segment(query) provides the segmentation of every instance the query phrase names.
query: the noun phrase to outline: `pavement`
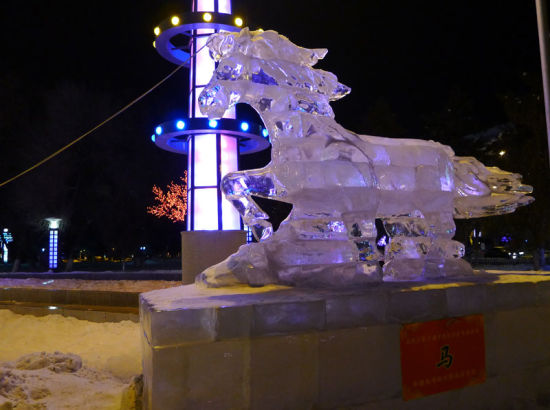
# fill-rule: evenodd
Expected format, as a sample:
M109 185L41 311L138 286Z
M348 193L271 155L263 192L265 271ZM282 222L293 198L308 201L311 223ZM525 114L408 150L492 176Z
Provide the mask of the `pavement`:
M0 278L17 279L26 279L30 278L47 279L70 279L93 280L112 280L116 281L123 280L153 280L176 281L180 281L182 276L181 270L146 270L142 271L111 271L97 272L83 271L61 272L4 272L0 273Z

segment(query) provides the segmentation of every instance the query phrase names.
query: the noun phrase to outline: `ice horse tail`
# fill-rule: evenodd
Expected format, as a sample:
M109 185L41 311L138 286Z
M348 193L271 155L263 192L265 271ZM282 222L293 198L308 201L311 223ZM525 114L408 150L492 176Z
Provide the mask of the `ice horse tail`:
M511 213L521 206L527 205L533 202L534 198L527 195L533 192L533 188L522 183L520 174L504 171L497 167L488 167L473 157L454 157L453 161L455 173L454 219L473 218Z

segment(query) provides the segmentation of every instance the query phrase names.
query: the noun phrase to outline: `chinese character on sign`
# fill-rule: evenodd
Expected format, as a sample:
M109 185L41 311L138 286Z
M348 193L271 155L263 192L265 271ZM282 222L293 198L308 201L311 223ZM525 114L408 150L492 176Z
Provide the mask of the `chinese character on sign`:
M442 347L441 348L441 360L437 363L437 367L445 366L448 370L452 364L453 360L453 356L449 354L449 347L450 346L446 345Z

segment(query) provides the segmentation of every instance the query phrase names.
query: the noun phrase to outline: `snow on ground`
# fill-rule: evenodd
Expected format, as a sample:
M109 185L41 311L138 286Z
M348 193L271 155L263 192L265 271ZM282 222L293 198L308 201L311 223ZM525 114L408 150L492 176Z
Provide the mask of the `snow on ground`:
M34 352L45 351L49 352L58 351L77 354L82 358L84 364L89 367L111 371L115 375L122 378L127 378L141 373L141 353L139 324L130 321L97 323L59 315L52 315L37 317L30 315L20 315L7 310L0 309L0 361L12 361L23 355Z
M30 278L26 279L0 278L0 288L35 288L65 290L101 290L119 292L141 292L182 285L177 281L151 280L94 280L72 279L48 279Z
M10 405L2 404L7 400L17 409L76 409L83 410L132 408L122 404L125 389L129 386L132 376L141 374L140 328L138 323L128 321L96 323L58 315L51 315L39 317L16 314L8 310L0 309L0 409L9 409Z

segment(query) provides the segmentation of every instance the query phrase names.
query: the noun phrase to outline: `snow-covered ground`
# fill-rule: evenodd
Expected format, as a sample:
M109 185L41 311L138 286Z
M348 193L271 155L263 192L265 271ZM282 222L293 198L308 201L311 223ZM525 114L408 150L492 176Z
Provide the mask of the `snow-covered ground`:
M46 279L30 278L24 279L4 278L0 278L0 288L34 288L64 290L102 290L118 292L141 292L182 285L177 281L151 280L94 280L72 279Z
M58 315L51 315L39 317L16 314L8 310L0 309L0 410L10 409L10 402L15 409L76 409L83 410L132 408L128 401L128 387L133 376L141 375L140 325L129 321L96 323Z

